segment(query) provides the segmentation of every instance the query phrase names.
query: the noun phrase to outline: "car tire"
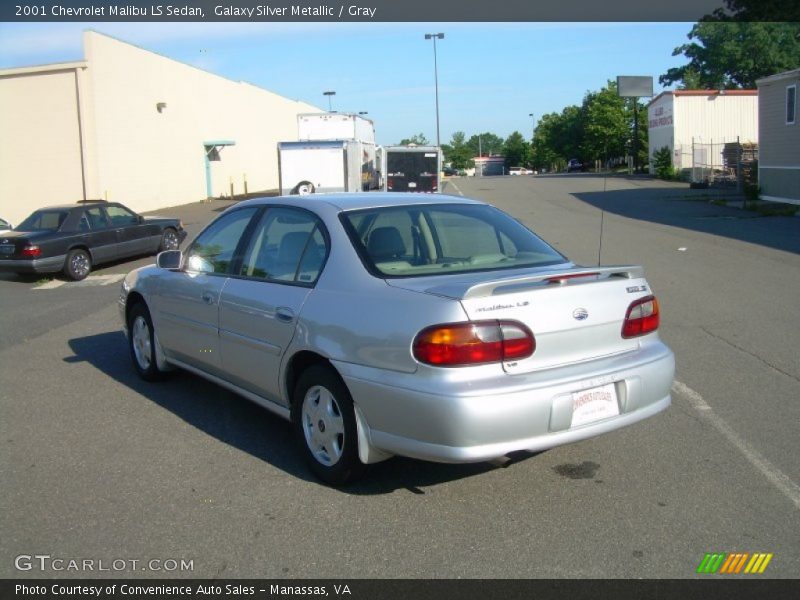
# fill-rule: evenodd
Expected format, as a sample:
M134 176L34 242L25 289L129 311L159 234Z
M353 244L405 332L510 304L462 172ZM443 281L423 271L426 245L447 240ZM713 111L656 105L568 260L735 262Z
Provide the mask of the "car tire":
M91 271L92 263L91 256L86 250L78 248L70 251L67 255L63 271L66 276L74 281L80 281L86 278Z
M292 419L298 444L312 472L322 481L335 487L351 483L363 476L367 468L359 459L357 429L354 405L349 391L338 375L331 367L323 365L313 365L302 373L294 389Z
M141 378L147 381L153 381L162 378L165 373L158 368L156 359L155 332L149 311L143 303L139 302L131 308L128 323L128 343L130 354L134 367Z
M308 181L302 181L293 188L291 192L292 195L306 195L315 193L315 189L313 184Z
M180 245L180 238L177 232L174 228L168 227L163 232L158 252L178 249Z

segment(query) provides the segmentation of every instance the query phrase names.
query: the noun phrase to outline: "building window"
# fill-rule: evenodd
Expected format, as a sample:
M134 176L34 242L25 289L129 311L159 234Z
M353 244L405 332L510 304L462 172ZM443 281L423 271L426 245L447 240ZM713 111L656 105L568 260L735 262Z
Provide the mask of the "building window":
M797 85L792 85L786 87L786 125L795 124L796 120L796 95Z

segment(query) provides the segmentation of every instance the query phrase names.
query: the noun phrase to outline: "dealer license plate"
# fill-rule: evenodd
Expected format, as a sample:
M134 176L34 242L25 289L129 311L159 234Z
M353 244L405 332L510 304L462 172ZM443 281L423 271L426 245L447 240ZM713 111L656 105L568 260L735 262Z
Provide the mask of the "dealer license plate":
M418 187L416 182L409 182L408 184L408 188L411 189Z
M603 386L581 391L573 394L571 427L576 427L611 417L619 415L619 408L615 384L611 383Z

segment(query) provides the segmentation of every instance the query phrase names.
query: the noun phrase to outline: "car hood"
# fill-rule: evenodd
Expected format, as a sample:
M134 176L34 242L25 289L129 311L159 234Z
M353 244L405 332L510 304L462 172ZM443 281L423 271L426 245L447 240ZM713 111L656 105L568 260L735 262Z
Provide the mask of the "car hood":
M145 223L157 223L162 222L166 223L167 222L175 223L179 220L176 218L174 218L156 215L150 216L144 216Z

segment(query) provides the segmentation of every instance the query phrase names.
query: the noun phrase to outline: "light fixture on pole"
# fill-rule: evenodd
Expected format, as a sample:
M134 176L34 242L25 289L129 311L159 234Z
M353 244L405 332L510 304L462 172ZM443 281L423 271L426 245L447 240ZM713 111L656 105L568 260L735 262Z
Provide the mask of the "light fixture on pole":
M434 56L435 78L435 87L436 109L437 146L441 146L440 141L439 111L438 90L438 66L437 62L436 39L444 39L444 33L434 33L432 34L425 34L425 39L428 40L433 39Z
M368 113L368 111L359 111L358 114L361 115L367 115Z
M335 95L337 93L334 91L326 91L322 94L328 97L329 107L329 112L331 112L332 105L331 104L331 97Z

